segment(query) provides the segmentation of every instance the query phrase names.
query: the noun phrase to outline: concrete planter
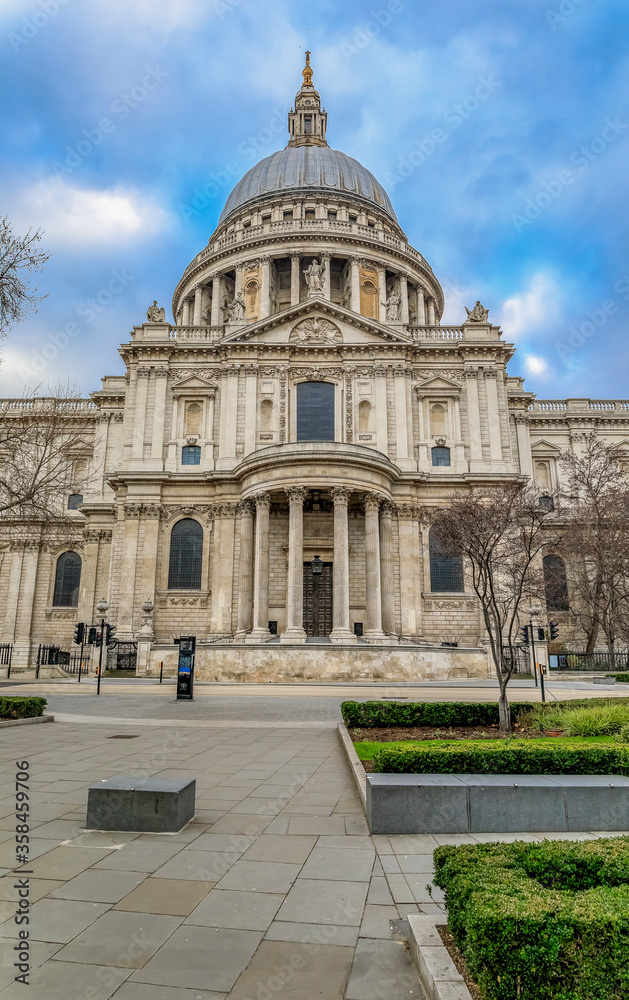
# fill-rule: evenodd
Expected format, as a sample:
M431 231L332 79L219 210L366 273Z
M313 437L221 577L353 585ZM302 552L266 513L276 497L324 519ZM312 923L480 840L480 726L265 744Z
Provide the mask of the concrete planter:
M446 917L440 916L411 914L408 918L409 926L409 945L412 959L417 969L421 984L428 1000L471 1000L471 995L462 977L458 972L451 957L440 936L437 927L446 925Z

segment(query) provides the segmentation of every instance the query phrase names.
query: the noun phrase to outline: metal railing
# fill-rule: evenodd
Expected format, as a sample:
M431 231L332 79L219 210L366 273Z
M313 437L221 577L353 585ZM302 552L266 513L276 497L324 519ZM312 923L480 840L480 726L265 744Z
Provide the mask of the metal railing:
M551 654L550 661L550 668L554 669L578 672L582 671L609 672L629 670L629 650L622 650L614 653L613 655L606 651L600 651L591 653L579 652L571 652L564 654Z
M10 676L11 670L13 643L6 643L4 644L0 644L0 666L8 666L7 676L7 680Z

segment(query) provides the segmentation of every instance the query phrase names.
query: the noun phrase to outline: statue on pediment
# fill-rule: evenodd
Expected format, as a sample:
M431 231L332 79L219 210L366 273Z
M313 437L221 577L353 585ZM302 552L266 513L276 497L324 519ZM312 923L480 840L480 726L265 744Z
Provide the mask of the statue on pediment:
M467 318L467 322L487 323L489 314L489 310L482 306L479 300L477 300L475 305L471 311L466 306Z
M165 307L158 307L157 300L153 300L153 304L149 306L146 315L148 323L162 324L166 324Z
M308 297L319 295L323 295L323 284L325 269L325 265L321 263L315 258L307 268L304 268L304 273L308 287Z

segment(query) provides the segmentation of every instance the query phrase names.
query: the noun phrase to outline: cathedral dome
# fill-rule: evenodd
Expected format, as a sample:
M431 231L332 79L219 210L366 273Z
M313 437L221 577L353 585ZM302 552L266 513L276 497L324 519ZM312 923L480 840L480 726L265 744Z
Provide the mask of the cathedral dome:
M229 196L219 220L219 226L229 216L249 203L277 195L284 191L294 194L300 192L307 194L315 192L345 194L368 203L385 213L397 223L396 216L387 192L372 174L355 159L326 145L290 145L286 148L267 157L250 169L236 185Z

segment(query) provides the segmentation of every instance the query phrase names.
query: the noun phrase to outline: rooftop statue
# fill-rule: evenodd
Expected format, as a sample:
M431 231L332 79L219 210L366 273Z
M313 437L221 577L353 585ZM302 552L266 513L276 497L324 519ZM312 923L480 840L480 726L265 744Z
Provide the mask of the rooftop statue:
M488 319L489 311L477 300L475 305L471 311L466 306L467 318L468 322L486 323Z
M308 297L319 295L323 295L323 278L325 269L324 265L319 263L315 258L310 265L304 269L305 278L308 285Z
M155 323L159 324L166 323L165 308L157 306L157 300L153 300L153 304L149 306L146 315L148 323Z

